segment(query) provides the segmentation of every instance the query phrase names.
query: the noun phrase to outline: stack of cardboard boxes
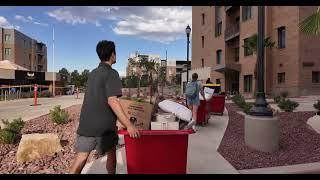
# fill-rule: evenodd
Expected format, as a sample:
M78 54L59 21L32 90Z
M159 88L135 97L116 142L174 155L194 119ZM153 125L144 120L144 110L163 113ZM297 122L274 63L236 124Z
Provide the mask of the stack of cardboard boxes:
M177 130L182 129L178 126L181 125L181 124L179 120L174 114L170 113L163 112L160 110L156 113L156 117L154 122L151 122L153 106L152 104L148 103L132 101L131 100L119 99L120 103L123 108L123 109L126 114L130 119L130 120L138 129L143 130ZM117 123L118 129L123 129L123 125L118 121Z

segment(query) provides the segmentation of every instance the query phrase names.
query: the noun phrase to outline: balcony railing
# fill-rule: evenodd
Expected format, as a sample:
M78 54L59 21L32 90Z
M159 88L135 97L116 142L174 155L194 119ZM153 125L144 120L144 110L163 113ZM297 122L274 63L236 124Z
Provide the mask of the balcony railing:
M226 28L225 33L225 41L228 41L238 36L239 36L240 28L239 24L237 24L237 25L229 27L230 28Z
M231 9L233 7L231 6L225 6L225 11L227 11Z

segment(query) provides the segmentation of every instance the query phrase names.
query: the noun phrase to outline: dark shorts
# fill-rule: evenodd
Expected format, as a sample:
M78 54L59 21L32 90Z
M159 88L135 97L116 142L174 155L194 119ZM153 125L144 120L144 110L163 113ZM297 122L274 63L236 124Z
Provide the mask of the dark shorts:
M94 150L96 150L97 151L99 155L104 155L118 144L118 140L119 140L118 136L115 132L114 134L112 134L100 137L92 137L82 136L77 134L76 140L75 143L74 148L76 152L89 152L89 153Z

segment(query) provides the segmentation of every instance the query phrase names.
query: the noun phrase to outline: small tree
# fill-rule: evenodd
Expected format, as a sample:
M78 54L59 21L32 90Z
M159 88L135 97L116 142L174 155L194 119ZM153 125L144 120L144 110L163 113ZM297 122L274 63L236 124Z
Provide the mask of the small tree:
M161 88L161 92L162 96L164 92L164 87L166 84L166 77L165 70L167 70L163 67L160 67L159 69L158 78L158 82Z
M255 34L249 38L248 39L248 44L243 45L243 48L247 48L255 54L257 53L258 36L259 35ZM267 48L273 48L275 46L275 42L272 41L270 37L266 37L268 38L265 38L264 42L264 46Z
M303 32L309 35L319 35L320 33L320 6L319 6L316 12L315 12L311 15L302 21L299 25L299 29Z
M86 69L81 73L80 78L80 82L81 86L87 87L86 86L86 84L90 74L90 71L87 69Z

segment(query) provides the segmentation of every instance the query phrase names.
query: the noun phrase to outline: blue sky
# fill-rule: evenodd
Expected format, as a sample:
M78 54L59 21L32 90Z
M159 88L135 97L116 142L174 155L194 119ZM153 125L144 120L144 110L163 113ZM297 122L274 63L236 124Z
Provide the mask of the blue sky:
M165 51L168 50L168 59L186 59L186 42L185 27L192 22L191 7L153 7L149 6L127 7L123 6L117 7L96 7L92 6L88 7L55 7L0 7L0 26L7 28L15 28L31 37L47 44L48 52L48 71L52 71L52 27L54 27L55 35L55 70L65 67L70 71L87 69L91 70L96 67L99 61L95 51L95 47L98 41L104 39L116 42L117 58L117 63L114 67L120 74L124 74L126 69L129 54L137 51L141 53L159 54L165 60Z

